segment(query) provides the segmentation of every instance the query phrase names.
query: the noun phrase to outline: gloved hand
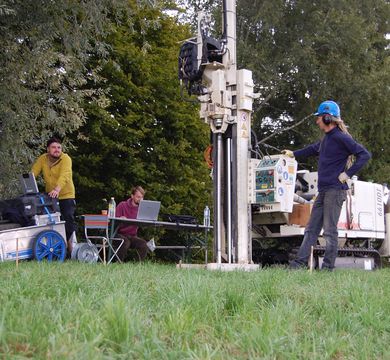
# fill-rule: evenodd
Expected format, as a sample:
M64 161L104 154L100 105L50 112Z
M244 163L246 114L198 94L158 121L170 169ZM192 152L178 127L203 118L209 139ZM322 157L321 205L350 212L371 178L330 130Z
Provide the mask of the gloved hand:
M282 154L283 154L291 158L294 158L294 154L293 151L289 150L282 150Z
M339 181L342 183L346 183L349 178L349 176L344 172L342 172L338 177Z

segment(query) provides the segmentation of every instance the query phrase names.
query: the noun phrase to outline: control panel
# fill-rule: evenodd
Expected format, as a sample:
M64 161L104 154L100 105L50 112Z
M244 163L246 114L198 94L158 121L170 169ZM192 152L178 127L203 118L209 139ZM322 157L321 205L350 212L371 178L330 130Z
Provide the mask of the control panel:
M297 168L297 163L295 159L282 155L274 155L259 159L251 159L249 167L249 203L259 205L259 212L292 212Z

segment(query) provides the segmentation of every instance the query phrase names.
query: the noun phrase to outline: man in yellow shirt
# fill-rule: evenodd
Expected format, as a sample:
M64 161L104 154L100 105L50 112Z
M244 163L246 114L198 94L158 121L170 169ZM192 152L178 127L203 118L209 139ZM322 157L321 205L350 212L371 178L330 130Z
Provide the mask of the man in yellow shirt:
M57 138L53 137L47 141L47 153L40 156L32 166L32 171L36 177L42 173L45 184L45 190L51 198L59 198L59 204L62 218L65 222L65 228L68 245L68 249L71 250L70 240L71 236L76 230L76 226L74 216L76 206L75 199L75 190L72 178L72 161L68 154L62 153L62 148L61 141Z

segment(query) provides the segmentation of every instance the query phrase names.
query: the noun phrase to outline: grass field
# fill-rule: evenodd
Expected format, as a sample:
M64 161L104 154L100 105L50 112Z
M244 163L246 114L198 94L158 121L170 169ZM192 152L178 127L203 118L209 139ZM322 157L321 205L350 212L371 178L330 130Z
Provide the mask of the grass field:
M0 297L1 301L0 332L0 357L6 359L30 358L45 359L390 359L390 269L368 272L361 270L339 270L332 273L324 272L290 271L283 269L271 269L254 272L227 272L176 269L173 265L164 265L151 263L118 265L84 264L67 261L63 264L28 262L21 263L17 271L14 263L1 263Z

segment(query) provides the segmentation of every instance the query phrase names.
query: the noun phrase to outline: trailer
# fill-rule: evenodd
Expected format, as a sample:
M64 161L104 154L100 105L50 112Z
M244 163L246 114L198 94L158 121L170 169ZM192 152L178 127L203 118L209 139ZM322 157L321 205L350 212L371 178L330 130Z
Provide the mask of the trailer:
M67 247L65 231L65 222L60 220L60 213L57 199L51 199L45 194L29 194L13 199L0 201L0 262L20 260L35 259L39 261L45 260L52 261L64 261L67 251ZM13 214L14 218L7 216L9 213Z

